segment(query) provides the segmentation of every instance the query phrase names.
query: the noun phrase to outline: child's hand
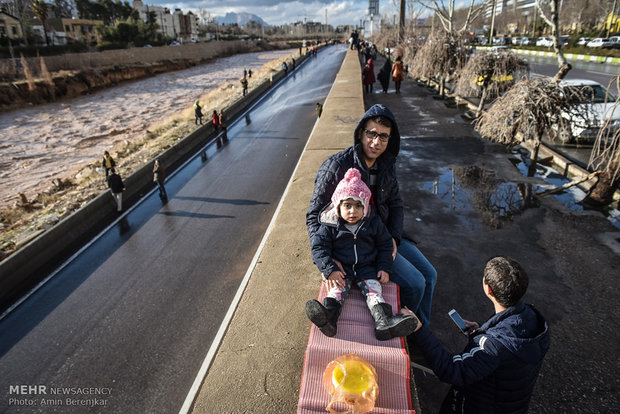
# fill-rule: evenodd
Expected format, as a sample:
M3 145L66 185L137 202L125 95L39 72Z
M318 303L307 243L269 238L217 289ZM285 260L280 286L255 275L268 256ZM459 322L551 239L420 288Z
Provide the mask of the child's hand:
M326 282L327 284L328 289L331 289L335 287L344 288L344 276L343 272L339 271L333 271L328 277Z
M389 282L389 274L383 270L378 272L377 277L379 281L381 284L385 284Z

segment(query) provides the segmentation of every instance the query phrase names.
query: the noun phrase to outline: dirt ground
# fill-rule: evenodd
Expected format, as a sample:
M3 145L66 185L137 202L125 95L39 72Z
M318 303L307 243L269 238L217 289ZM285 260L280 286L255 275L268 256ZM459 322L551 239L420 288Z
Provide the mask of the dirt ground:
M121 176L127 175L195 129L192 105L197 98L203 106L204 122L210 122L212 110L224 108L241 95L239 79L243 76L243 69L253 70L253 76L249 80L249 89L260 83L281 67L281 61L296 53L297 49L241 54L216 60L211 63L155 76L151 78L127 83L74 99L17 110L0 114L0 218L3 234L0 240L0 260L32 238L93 198L106 188L101 162L103 151L108 150L116 161Z
M448 312L454 308L466 319L484 322L493 312L492 306L482 293L481 281L483 268L489 258L499 255L509 256L520 262L530 275L530 285L524 300L536 306L548 320L552 338L530 406L531 413L615 413L620 402L620 381L617 374L620 359L618 355L619 299L616 276L620 275L620 231L599 211L574 211L553 196L544 198L535 208L523 208L518 187L530 184L536 188L548 185L541 177L527 178L515 166L519 161L501 146L480 138L469 123L460 117L462 110L447 108L442 101L433 98L434 93L407 80L400 95L377 93L366 96L366 106L382 102L394 111L403 137L397 171L406 208L405 229L419 242L418 246L438 271L438 280L433 300L431 323L435 333L448 349L458 354L467 342L449 319ZM422 413L436 413L449 386L418 369L412 369Z

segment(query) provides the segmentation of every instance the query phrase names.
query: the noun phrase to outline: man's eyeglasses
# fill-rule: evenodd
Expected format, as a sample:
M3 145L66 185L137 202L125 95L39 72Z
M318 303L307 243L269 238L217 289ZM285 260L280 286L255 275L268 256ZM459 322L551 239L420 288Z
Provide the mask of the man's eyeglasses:
M376 138L380 138L379 139L382 143L386 143L389 141L390 135L391 134L383 133L377 133L376 131L372 131L367 129L363 129L363 131L365 135L368 139L373 140Z

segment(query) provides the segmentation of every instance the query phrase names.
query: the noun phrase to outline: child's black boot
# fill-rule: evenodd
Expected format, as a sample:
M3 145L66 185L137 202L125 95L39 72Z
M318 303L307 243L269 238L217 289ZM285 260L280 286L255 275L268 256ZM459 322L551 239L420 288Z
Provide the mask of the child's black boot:
M309 300L306 304L306 313L309 319L320 329L322 333L329 337L335 336L337 332L337 320L341 311L341 303L334 298L326 297L322 304L316 300Z
M372 308L371 311L372 316L375 321L375 335L377 339L382 341L391 339L397 337L406 336L414 332L414 331L417 326L417 318L412 315L392 315L392 307L386 303L379 303Z

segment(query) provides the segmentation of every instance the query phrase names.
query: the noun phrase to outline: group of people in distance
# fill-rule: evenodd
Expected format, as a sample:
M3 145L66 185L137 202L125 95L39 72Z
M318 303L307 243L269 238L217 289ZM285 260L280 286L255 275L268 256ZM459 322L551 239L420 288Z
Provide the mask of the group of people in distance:
M373 86L378 78L384 93L388 93L390 78L394 83L396 94L400 94L401 84L404 79L404 68L401 56L397 56L393 64L390 59L386 59L376 78L374 74L374 58L368 58L362 70L362 83L364 88L364 92L369 93L373 93Z
M404 230L404 209L396 174L396 161L400 147L400 134L395 117L384 105L374 105L364 115L355 128L353 146L327 157L316 174L314 190L306 216L306 221L313 260L323 277L328 292L322 302L312 299L307 302L305 308L308 318L323 334L332 337L337 335L338 318L350 289L355 285L363 294L375 324L374 330L377 340L387 340L405 335L414 352L421 352L439 379L453 385L442 404L441 413L526 413L544 356L549 346L549 329L543 316L533 306L525 304L522 299L528 287L528 275L518 262L506 257L493 257L485 266L482 283L483 292L494 307L494 315L483 324L467 321L464 333L470 338L462 354L453 354L440 343L430 328L431 303L438 273ZM402 308L396 314L382 296L382 285L390 281L399 285Z

